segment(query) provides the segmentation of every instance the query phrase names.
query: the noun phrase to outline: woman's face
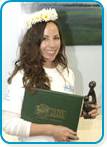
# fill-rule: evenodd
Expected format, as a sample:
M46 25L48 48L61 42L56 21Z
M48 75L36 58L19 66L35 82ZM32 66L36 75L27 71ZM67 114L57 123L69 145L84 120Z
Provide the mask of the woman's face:
M41 43L40 47L42 56L44 57L46 63L50 63L51 64L53 62L57 55L60 49L61 43L60 36L58 28L53 22L49 22L48 24L47 22L46 28L45 26L43 37L43 41Z

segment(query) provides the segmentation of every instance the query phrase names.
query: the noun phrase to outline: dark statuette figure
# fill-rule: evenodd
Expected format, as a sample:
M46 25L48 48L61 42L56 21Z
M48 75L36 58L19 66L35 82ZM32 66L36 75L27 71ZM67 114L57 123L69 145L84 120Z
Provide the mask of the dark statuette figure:
M91 116L87 113L89 112L93 109L91 105L93 104L97 104L96 94L94 89L96 85L96 82L95 81L91 81L90 83L89 81L89 88L90 88L87 96L84 97L84 101L82 114L85 119L91 118Z

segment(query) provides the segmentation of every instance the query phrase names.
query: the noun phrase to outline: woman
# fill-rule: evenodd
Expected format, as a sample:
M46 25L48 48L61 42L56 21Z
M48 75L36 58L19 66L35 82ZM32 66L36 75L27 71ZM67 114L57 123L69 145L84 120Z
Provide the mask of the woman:
M70 129L65 127L51 124L38 124L27 121L21 118L21 111L25 89L32 91L38 88L49 89L62 92L68 92L73 93L74 81L74 76L72 70L67 67L67 61L65 55L65 48L60 28L56 20L58 17L57 13L55 9L43 9L35 14L28 23L28 29L24 37L20 46L20 55L19 59L15 62L15 68L12 74L8 79L9 87L9 92L7 97L4 102L3 127L4 131L11 135L19 136L20 139L24 141L65 141L78 140L77 133ZM95 116L97 112L95 109L93 113L92 111L92 116Z

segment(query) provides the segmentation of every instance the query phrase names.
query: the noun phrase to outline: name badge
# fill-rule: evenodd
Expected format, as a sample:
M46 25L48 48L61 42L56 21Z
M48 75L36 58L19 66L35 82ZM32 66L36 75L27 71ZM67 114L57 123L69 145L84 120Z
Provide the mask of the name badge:
M65 85L64 87L64 91L70 92L74 92L74 87L70 85Z

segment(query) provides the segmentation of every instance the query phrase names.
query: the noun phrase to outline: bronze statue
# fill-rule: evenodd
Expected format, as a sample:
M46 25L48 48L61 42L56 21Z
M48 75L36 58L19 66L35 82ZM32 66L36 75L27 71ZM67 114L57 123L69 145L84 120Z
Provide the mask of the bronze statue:
M97 104L96 94L94 89L96 85L96 82L95 81L91 81L90 83L89 81L89 88L90 88L87 96L84 97L84 101L82 114L85 119L91 118L91 117L88 113L93 109L91 105L93 104Z

